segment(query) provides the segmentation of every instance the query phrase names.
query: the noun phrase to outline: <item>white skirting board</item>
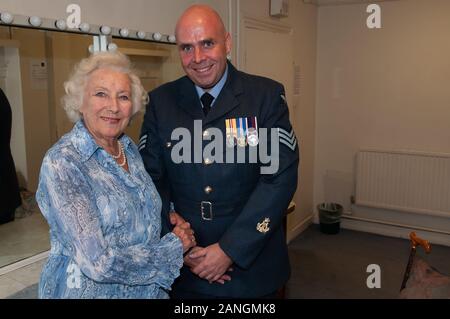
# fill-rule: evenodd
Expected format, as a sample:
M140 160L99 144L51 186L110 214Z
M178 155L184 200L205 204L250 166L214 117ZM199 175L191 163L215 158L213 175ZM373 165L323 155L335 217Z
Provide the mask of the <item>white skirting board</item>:
M437 244L446 246L450 246L450 235L443 232L428 231L412 226L405 225L399 226L381 221L381 223L374 221L361 220L350 218L343 216L341 220L341 228L371 233L385 236L408 239L410 232L414 231L420 237L428 241L432 244Z
M312 224L313 220L313 215L310 215L302 221L295 226L292 230L288 231L287 236L287 244L288 244L304 231L308 226Z

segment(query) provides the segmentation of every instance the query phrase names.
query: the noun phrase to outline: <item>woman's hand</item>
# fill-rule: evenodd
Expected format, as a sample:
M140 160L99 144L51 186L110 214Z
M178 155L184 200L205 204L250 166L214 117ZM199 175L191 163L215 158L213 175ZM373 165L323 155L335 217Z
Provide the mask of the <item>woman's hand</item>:
M172 232L178 237L179 237L182 242L183 248L183 252L187 251L191 248L196 246L196 242L194 234L194 232L191 228L189 223L187 222L183 222L178 224L173 228Z

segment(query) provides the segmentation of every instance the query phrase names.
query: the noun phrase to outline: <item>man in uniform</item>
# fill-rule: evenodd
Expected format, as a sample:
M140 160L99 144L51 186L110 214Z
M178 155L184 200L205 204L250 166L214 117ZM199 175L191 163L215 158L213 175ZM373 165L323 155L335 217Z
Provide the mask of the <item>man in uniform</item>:
M299 159L299 148L290 122L283 86L273 80L243 73L237 70L226 60L231 48L231 38L217 12L205 5L194 5L186 10L179 19L176 28L176 35L182 66L187 76L163 85L151 92L143 124L139 148L147 170L155 183L163 201L163 226L168 232L170 226L186 219L194 230L198 246L185 256L185 265L173 287L172 298L253 298L276 297L276 293L289 278L290 268L283 226L285 212L296 189ZM276 155L276 169L264 173L260 152L256 163L249 160L251 151L266 149L268 154ZM205 156L208 146L212 142L223 142L223 147L216 147L209 157ZM236 160L241 151L247 156L244 164ZM232 155L232 161L227 160L225 155L230 151ZM189 133L190 137L181 139L182 133ZM180 145L189 146L180 151Z

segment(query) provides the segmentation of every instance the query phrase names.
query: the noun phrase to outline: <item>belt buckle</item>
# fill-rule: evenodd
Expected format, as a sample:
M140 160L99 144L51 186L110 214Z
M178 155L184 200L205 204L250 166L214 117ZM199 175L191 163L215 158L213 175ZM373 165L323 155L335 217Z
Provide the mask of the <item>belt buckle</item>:
M208 201L202 201L201 204L201 215L203 220L205 220L209 221L213 220L212 207L212 203Z

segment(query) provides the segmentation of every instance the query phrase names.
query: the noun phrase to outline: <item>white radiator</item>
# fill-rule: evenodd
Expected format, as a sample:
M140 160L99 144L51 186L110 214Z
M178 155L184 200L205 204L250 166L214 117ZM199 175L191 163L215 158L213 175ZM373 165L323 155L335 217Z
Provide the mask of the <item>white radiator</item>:
M450 217L450 154L432 154L404 151L394 151L360 150L357 155L356 176L356 204L359 205L380 208L445 217Z

